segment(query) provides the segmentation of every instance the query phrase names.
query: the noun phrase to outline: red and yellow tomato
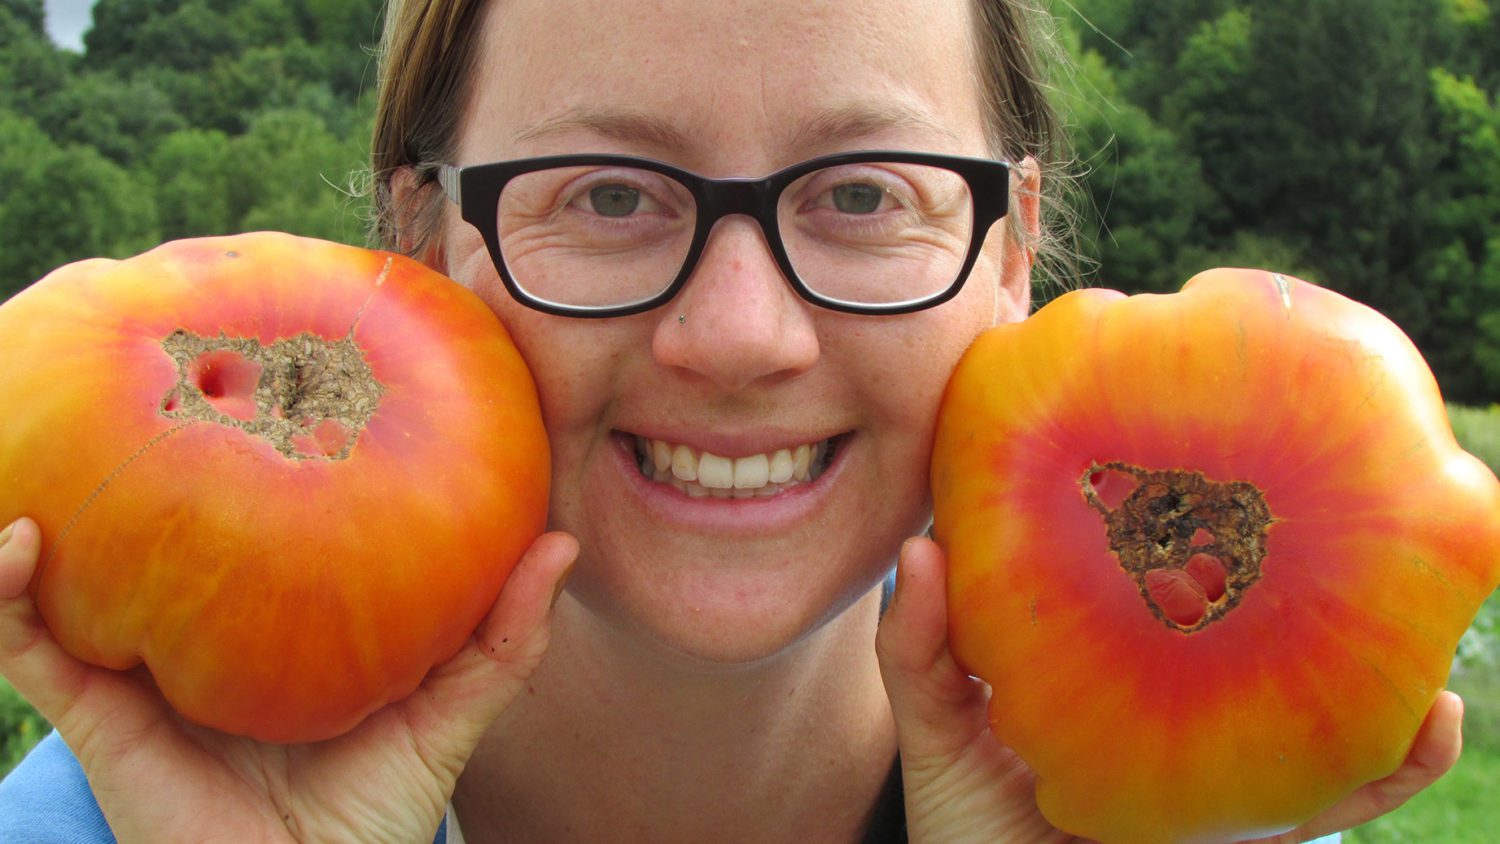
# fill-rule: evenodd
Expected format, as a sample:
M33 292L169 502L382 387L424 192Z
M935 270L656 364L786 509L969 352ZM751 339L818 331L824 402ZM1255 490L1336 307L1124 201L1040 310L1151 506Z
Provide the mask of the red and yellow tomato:
M431 667L456 653L489 609L511 568L545 524L550 457L531 375L497 319L471 292L405 257L273 233L172 242L126 261L90 260L62 267L0 308L0 523L30 514L43 528L43 552L30 590L53 635L77 658L118 670L144 664L168 701L188 719L221 730L276 742L311 741L345 732L374 710L413 691Z
M1395 771L1446 678L1458 640L1500 580L1500 481L1454 442L1434 379L1410 340L1380 314L1333 292L1273 273L1216 269L1193 278L1179 294L1133 296L1093 288L1065 294L1022 323L998 327L980 338L962 360L944 398L933 460L936 538L948 553L951 648L968 671L993 685L992 730L1037 772L1037 801L1048 820L1066 831L1106 842L1234 839L1292 828L1359 786Z

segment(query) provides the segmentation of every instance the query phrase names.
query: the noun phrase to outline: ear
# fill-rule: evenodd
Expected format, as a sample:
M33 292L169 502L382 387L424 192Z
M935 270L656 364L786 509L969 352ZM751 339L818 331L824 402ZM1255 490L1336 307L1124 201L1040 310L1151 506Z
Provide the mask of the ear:
M1020 227L1019 232L1012 228L1007 232L1001 278L1002 312L1010 306L1011 319L1020 319L1029 312L1031 277L1036 258L1036 247L1041 235L1040 210L1041 169L1033 157L1029 156L1011 167L1015 184L1012 190L1006 221L1007 227ZM997 314L1001 321L1007 321L1005 313Z
M397 247L400 252L410 255L429 267L441 273L446 273L446 259L442 245L440 219L432 225L425 225L426 206L431 191L438 189L435 183L422 181L410 165L397 168L391 176L391 210L396 228ZM431 233L423 237L424 228Z

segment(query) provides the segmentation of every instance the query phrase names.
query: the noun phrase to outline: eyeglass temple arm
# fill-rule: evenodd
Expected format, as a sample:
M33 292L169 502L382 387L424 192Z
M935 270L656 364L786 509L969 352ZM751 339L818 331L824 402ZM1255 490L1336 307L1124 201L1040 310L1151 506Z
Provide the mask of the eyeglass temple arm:
M455 204L462 205L461 197L460 174L459 168L446 164L438 164L437 169L437 180L446 196Z

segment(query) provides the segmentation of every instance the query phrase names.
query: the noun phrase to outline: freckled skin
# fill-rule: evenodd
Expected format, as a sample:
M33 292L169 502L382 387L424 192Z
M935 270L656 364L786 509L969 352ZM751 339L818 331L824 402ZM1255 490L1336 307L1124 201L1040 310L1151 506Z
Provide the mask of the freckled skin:
M1002 221L961 296L937 309L894 318L851 317L802 302L782 279L757 228L744 217L721 221L685 291L659 311L611 320L567 320L536 313L513 302L501 287L479 236L450 209L440 259L448 273L480 294L501 315L536 375L555 455L551 525L577 534L584 550L569 591L616 631L695 658L733 662L776 654L864 594L893 562L895 548L927 522L926 462L936 404L951 367L972 337L995 321L1022 317L1028 301L1025 276L1001 279ZM897 148L987 156L980 106L961 43L968 25L962 3L935 10L899 2L853 14L844 2L788 7L716 2L649 14L634 4L522 1L492 6L475 95L459 141L459 164L565 152L615 152L657 157L716 176L761 175L814 155L859 148ZM664 429L697 446L724 435L750 453L781 445L849 434L837 483L804 517L763 532L748 530L729 543L714 533L661 524L620 482L612 433ZM610 134L576 126L534 137L526 132L560 114L622 107L667 123L680 146L664 147L660 138ZM804 129L821 116L852 104L902 108L931 117L931 126L885 125L810 144ZM775 61L737 44L779 44ZM578 44L618 45L582 51Z

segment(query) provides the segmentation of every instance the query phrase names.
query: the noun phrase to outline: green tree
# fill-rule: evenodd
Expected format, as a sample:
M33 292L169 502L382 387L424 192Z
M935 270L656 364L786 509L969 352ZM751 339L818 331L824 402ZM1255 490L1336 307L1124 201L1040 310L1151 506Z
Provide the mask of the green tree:
M62 87L70 72L72 63L69 55L54 46L42 27L40 0L3 0L0 4L0 107L25 113L52 96Z
M88 146L58 146L30 120L8 111L0 111L0 182L6 189L0 193L0 230L7 240L0 252L0 295L7 296L58 266L89 256L123 257L140 251L158 242L155 206L150 192L129 173Z
M229 234L235 232L237 220L231 211L231 174L234 169L233 154L228 136L219 130L185 129L166 137L151 155L147 168L154 188L162 238L167 240L197 236Z
M147 64L185 72L206 70L221 56L237 54L246 44L245 33L236 28L234 20L209 0L98 0L93 10L94 25L84 36L86 63L93 68L126 72Z
M1175 64L1182 83L1162 100L1168 124L1179 126L1187 148L1201 160L1205 179L1227 213L1211 236L1224 241L1250 233L1285 245L1304 257L1323 282L1378 308L1399 323L1429 355L1443 342L1443 290L1421 275L1421 220L1432 200L1430 173L1433 161L1432 100L1425 65L1436 39L1431 0L1264 0L1204 24L1188 40Z
M336 137L317 116L298 109L262 113L244 135L230 140L229 203L231 217L241 230L272 229L356 244L363 242L363 225L354 207L348 187L351 175L363 159L361 144Z
M151 21L174 12L182 0L96 0L92 9L93 26L84 33L83 41L89 64L93 67L107 67L146 63L152 58L138 49L140 34Z
M1500 221L1500 109L1472 78L1459 77L1439 68L1430 73L1434 101L1436 146L1430 187L1431 205L1421 221L1423 286L1433 291L1428 316L1433 341L1425 350L1451 397L1475 402L1500 398L1500 233L1495 232L1496 221Z
M187 125L166 94L150 81L142 78L122 78L112 74L94 72L71 75L62 88L39 103L29 112L43 130L57 143L89 146L116 163L128 167L140 160L167 135Z
M1500 90L1500 16L1494 7L1493 0L1438 0L1441 12L1436 22L1442 31L1441 49L1434 62L1458 75L1473 78L1480 88L1490 91Z
M45 10L43 0L0 0L0 15L18 24L21 30L33 36L45 37ZM0 45L5 45L6 41L0 41Z
M1075 28L1079 31L1082 46L1100 54L1117 70L1123 93L1135 104L1152 114L1159 113L1161 99L1182 80L1175 72L1174 62L1183 44L1204 22L1216 19L1235 7L1248 5L1239 0L1085 0L1074 0L1067 4L1081 21Z
M1077 70L1089 98L1074 101L1068 119L1075 127L1075 147L1090 171L1077 215L1091 261L1097 265L1101 284L1130 292L1176 290L1187 277L1182 273L1202 267L1187 267L1185 247L1202 237L1206 219L1212 212L1212 201L1196 160L1181 149L1174 134L1121 96L1113 70L1092 50L1078 59Z

